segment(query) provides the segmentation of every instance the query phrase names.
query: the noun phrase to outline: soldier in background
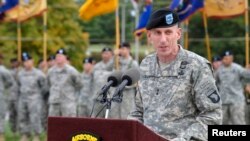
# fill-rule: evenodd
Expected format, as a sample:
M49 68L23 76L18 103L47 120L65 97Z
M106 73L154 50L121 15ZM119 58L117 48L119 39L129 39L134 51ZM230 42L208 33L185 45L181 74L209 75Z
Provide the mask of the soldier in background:
M47 61L42 60L44 59L39 59L38 64L38 69L39 69L44 72L47 70Z
M42 114L41 118L42 122L42 127L43 125L44 130L47 130L47 123L48 113L49 105L48 101L49 95L49 91L48 91L43 95L42 106L43 104L42 109ZM54 66L55 64L55 57L54 55L50 55L47 59L46 68L47 70Z
M77 115L77 108L76 93L82 86L81 78L79 73L75 68L68 64L67 60L66 51L63 49L59 49L56 53L56 65L49 69L48 72L47 78L49 89L49 116L59 116L76 117Z
M181 37L181 30L178 25L179 21L178 14L175 12L165 8L154 11L151 16L146 27L148 40L155 49L155 53L152 54L145 57L140 65L140 79L138 84L138 88L136 96L135 106L128 118L138 120L157 133L167 139L173 141L197 140L202 141L208 140L208 132L207 125L221 124L222 114L220 97L215 82L211 65L208 60L192 52L185 50L178 43L178 41Z
M218 69L221 65L221 57L217 55L215 56L213 56L212 61L212 66L214 70L215 71L219 70Z
M95 106L93 110L92 117L96 117L97 113L98 114L104 106L104 104L100 104L100 103L96 101L96 99L98 96L97 94L106 83L107 81L108 76L112 73L113 69L113 53L112 49L108 47L104 47L102 50L101 57L102 55L102 60L95 65L93 71L93 81L94 79L93 85L94 91L93 89L93 94L90 99L91 103L90 102L91 107L95 102ZM103 112L100 113L98 117L104 117L105 111L104 109Z
M14 80L12 79L14 79L11 75L10 71L4 67L2 63L3 57L0 53L0 141L5 141L4 136L4 122L6 110L5 95L4 97L5 90L6 90L12 87Z
M55 64L55 56L54 55L50 55L47 60L48 68L48 69L54 66Z
M90 58L85 58L83 61L83 66L84 70L81 75L83 83L83 86L80 92L78 99L78 109L77 115L78 113L78 117L85 117L89 116L92 106L90 101L94 99L91 99L91 98L93 95L93 74L94 62L93 58L89 57Z
M30 135L34 134L33 141L40 141L39 136L42 132L41 117L41 110L42 94L46 92L46 79L44 73L38 69L34 68L34 66L32 58L28 53L24 52L23 54L22 52L22 59L24 68L18 73L18 82L20 90L20 94L18 106L18 120L21 136L21 141L26 141L30 140L28 139Z
M125 119L128 117L129 113L132 109L133 106L134 108L135 94L136 92L135 85L133 86L127 86L122 93L123 93L122 102L120 103L113 103L112 109L110 112L110 117L112 118ZM138 68L139 66L137 62L132 58L131 53L131 48L129 43L128 42L124 42L120 44L119 49L120 50L115 50L115 55L119 55L119 67L120 71L124 72L129 69L132 68Z
M250 71L237 64L233 62L233 53L230 51L225 51L222 56L222 64L220 68L218 69L216 73L216 77L221 96L222 101L223 115L223 124L246 124L245 117L245 103L246 103L244 94L243 93L243 79L247 82L249 82L250 78Z
M19 89L17 83L17 79L19 67L20 63L19 62L16 58L14 58L10 60L11 66L10 71L14 79L14 82L11 88L10 89L10 93L8 97L8 106L9 116L9 120L12 132L16 133L17 129L17 110L19 93Z

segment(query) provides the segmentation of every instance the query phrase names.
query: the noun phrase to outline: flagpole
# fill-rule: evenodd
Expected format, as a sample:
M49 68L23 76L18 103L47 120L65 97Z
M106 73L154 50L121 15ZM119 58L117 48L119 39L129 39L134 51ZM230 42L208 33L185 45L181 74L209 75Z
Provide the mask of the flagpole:
M246 55L245 53L246 57L245 60L246 58L246 66L249 65L249 18L248 11L249 13L248 8L248 0L245 0L245 9L246 7L245 12L245 49Z
M203 15L203 20L205 31L205 41L207 52L207 57L210 62L211 60L211 51L209 38L208 29L207 19L206 14L204 9L202 13Z
M47 7L48 9L47 4L47 0L45 0L45 3L46 11L44 11L43 16L43 62L46 62L47 58ZM47 70L47 66L46 66L43 71L46 72Z
M184 37L184 48L188 50L189 45L188 34L188 33L189 19L188 19L184 21L185 28Z
M122 6L122 12L121 17L122 15L121 20L122 18L121 22L122 20L121 27L121 33L122 31L121 36L121 41L124 42L126 41L126 12L127 2L128 1L124 0L124 3L123 1L121 8Z
M17 42L18 46L17 50L18 54L18 61L21 62L21 58L22 46L21 35L22 37L21 29L20 14L20 0L18 2L18 11L17 26Z
M118 5L116 9L115 15L116 19L115 18L116 22L115 25L116 23L116 44L115 49L118 50L119 49L120 39L120 30L119 26L120 28L119 17L119 3L118 1ZM119 70L119 59L117 54L115 57L115 66L116 70Z
M140 45L139 38L138 36L135 36L135 59L138 63L139 61L139 49ZM135 29L139 23L139 14L140 2L138 2L137 6L135 10L136 10L135 17Z

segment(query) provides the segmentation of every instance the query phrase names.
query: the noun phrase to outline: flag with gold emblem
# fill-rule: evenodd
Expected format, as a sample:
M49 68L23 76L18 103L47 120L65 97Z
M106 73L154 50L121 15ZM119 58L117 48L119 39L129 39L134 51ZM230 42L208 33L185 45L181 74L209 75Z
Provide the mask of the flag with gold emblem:
M101 15L110 13L116 10L116 9L118 5L118 0L86 0L86 1L81 7L79 11L79 14L82 19L88 21L92 19L93 17Z
M244 13L246 9L245 6L245 0L205 0L205 5L204 7L207 17L224 18L228 18L240 15Z
M21 22L25 21L33 17L42 15L42 14L45 10L46 12L47 4L46 0L19 0L19 4L15 7L10 10L9 10L6 12L5 13L4 21L17 21L19 20Z

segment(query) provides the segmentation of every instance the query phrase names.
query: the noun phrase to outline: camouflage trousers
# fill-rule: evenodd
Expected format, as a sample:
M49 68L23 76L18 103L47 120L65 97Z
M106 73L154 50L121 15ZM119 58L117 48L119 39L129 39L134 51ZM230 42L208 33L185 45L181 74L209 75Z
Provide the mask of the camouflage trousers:
M28 135L33 133L38 134L40 134L42 131L41 118L41 99L35 99L29 100L25 98L20 98L18 104L18 122L21 135L22 134L28 134Z
M243 101L242 103L232 104L224 104L222 105L223 115L223 124L228 125L242 125L246 124L245 117L245 104Z
M60 103L50 103L49 106L49 116L57 116L72 117L76 117L77 115L77 106L75 102L64 102Z
M17 113L18 109L17 111L18 105L18 101L16 100L11 100L8 102L8 106L9 116L10 127L12 131L12 132L16 132L17 130L17 119L18 121Z
M44 99L43 98L42 103L41 116L41 120L42 126L44 130L47 130L47 124L48 112L49 104L48 106L48 101Z
M246 117L245 115L246 119L246 124L249 125L250 125L250 104L247 104L246 107Z
M1 135L4 131L4 125L5 119L6 107L4 97L0 91L0 133Z
M80 117L89 117L90 112L89 114L89 107L88 109L87 105L84 105L78 104L77 109L77 116Z
M130 112L134 106L135 102L135 89L133 88L128 88L130 89L125 89L123 92L122 101L121 103L117 103L113 102L112 105L110 112L110 118L121 119L127 119L128 116Z
M94 102L96 103L94 103L90 105L91 107L90 111L89 109L91 116L91 117L96 118L96 117L100 118L104 118L105 116L105 111L106 107L105 104L101 104L100 102L96 101ZM92 111L93 104L94 104L94 108L92 113Z

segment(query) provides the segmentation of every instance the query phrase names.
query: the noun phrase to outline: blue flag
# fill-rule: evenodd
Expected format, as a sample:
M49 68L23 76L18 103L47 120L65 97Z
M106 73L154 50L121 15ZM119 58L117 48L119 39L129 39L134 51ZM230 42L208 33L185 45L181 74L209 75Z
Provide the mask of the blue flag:
M177 12L181 21L185 20L186 19L194 13L199 9L204 7L204 0L173 0L169 8L172 10L177 10Z
M8 9L9 10L13 8L18 4L19 0L1 0L0 5L0 20L4 18L4 11L5 13Z
M146 32L146 28L145 28L150 17L150 16L152 9L152 4L148 4L143 8L143 12L140 16L139 22L136 28L135 33L136 36L140 36L145 30Z
M19 0L3 0L5 1L2 0L2 2L0 2L0 13L3 13L8 10L14 7L18 4Z

